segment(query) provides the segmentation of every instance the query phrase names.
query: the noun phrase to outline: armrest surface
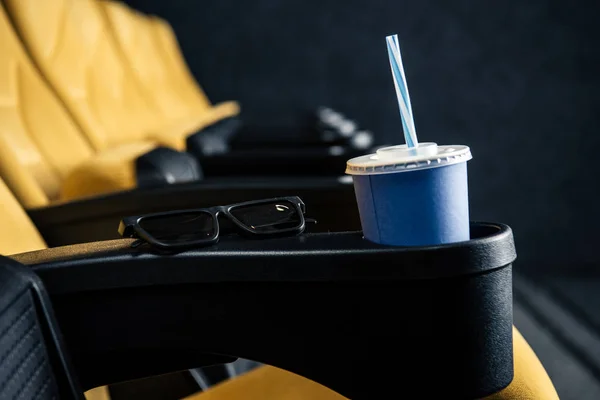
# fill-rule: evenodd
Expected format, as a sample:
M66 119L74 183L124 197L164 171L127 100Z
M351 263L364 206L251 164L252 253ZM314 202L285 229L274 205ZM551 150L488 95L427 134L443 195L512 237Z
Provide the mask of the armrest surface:
M62 262L70 260L84 259L88 259L93 262L93 260L100 262L102 256L110 257L120 253L127 253L135 239L116 239L118 240L103 241L65 246L34 251L12 255L9 257L20 263L31 266L40 264L57 263Z
M121 239L66 246L13 255L12 258L35 269L52 293L62 293L162 285L177 285L193 283L252 282L345 282L384 281L446 278L489 271L506 266L516 257L511 229L503 225L482 223L472 225L472 234L481 236L470 241L455 244L426 247L394 247L379 245L363 239L360 232L312 234L265 240L254 240L228 236L215 245L173 254L157 253L145 246L131 248L132 239Z
M360 233L313 234L268 240L246 240L235 237L224 238L218 245L171 255L150 253L147 247L130 248L130 239L70 247L45 253L41 251L14 257L29 264L44 282L49 291L83 385L89 387L221 362L241 357L280 367L321 383L352 399L384 396L398 378L393 368L401 358L409 367L402 373L405 380L427 387L428 394L438 394L450 385L461 397L476 397L498 391L512 380L512 327L511 267L515 255L510 228L496 224L476 224L471 227L475 239L457 244L424 248L387 247L365 241ZM239 326L254 327L239 336ZM374 390L370 381L387 382ZM425 384L434 379L440 386Z

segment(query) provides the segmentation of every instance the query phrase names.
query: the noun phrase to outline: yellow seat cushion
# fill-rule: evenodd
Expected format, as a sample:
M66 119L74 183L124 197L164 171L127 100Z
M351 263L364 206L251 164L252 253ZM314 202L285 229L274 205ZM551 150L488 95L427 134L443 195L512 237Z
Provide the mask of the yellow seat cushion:
M173 43L160 39L171 32L159 21L145 17L139 17L129 9L115 5L105 7L97 0L56 0L40 2L36 0L6 0L6 6L25 45L36 65L71 113L95 149L101 151L116 145L148 139L179 150L185 150L185 137L205 126L206 122L222 115L237 115L239 108L228 105L212 112L212 107L183 64L172 70L174 55L164 57L163 42ZM183 81L193 82L193 86L184 88ZM154 33L154 26L159 26L160 35Z
M226 118L234 116L238 114L240 109L238 103L232 101L218 104L212 107L201 114L195 115L181 120L164 129L159 133L156 134L155 139L162 144L177 149L186 149L186 137L208 126ZM181 135L182 132L186 134Z
M5 0L5 5L24 44L36 65L71 113L96 150L100 151L119 144L145 140L151 130L163 122L151 103L144 98L117 50L98 3L91 0L53 0L49 1L27 0Z
M7 255L43 249L47 247L45 242L35 227L22 207L15 198L3 181L0 178L0 219L2 226L0 230L0 255Z
M178 91L177 78L169 68L169 64L165 59L159 42L155 39L149 19L146 15L140 13L117 1L100 1L102 11L110 27L110 31L115 37L118 49L131 68L133 77L140 83L140 87L147 99L153 103L157 109L167 117L171 123L190 116L192 107ZM201 109L210 108L210 102L203 96Z
M60 200L67 201L79 198L99 195L132 188L136 186L136 167L135 162L138 157L152 150L156 146L151 142L138 142L112 147L107 151L101 152L74 168L66 178L62 186Z
M158 44L158 48L161 53L161 58L166 65L171 77L170 84L183 99L194 112L200 111L210 107L211 103L204 92L199 86L188 67L172 27L165 20L151 15L147 20L151 27L151 33Z
M238 103L234 102L225 102L212 106L206 95L196 81L189 69L179 45L175 34L171 26L164 20L155 16L147 17L147 22L151 27L151 32L161 54L161 58L166 65L169 72L170 84L185 102L190 110L191 116L189 120L190 126L194 126L193 130L197 130L202 128L209 124L225 118L238 115L240 112L240 107ZM203 116L203 112L212 107L212 118Z
M90 144L83 138L79 129L62 105L40 76L22 46L2 6L0 4L0 174L25 207L36 207L43 206L58 198L62 181L72 168L94 154Z
M136 184L134 162L136 157L153 149L155 145L145 140L131 143L113 145L101 151L95 151L67 110L39 74L24 49L3 8L0 4L0 174L24 208L42 207L59 200L68 200L91 195L133 188Z
M22 164L18 154L13 154L9 141L0 127L0 177L5 180L19 200L26 208L42 207L48 205L50 201L49 197L50 193L45 192L43 188L32 173L27 170L27 166ZM54 194L54 187L50 191Z
M186 397L185 400L235 400L239 399L282 400L345 400L345 397L320 384L298 375L272 366L262 366L252 371L213 387L205 392Z
M110 1L101 1L102 9L122 57L130 68L132 75L148 101L152 102L155 109L162 113L165 123L162 127L152 130L149 137L164 145L180 150L184 150L186 137L207 126L225 118L239 114L239 105L235 102L227 102L212 106L202 90L197 84L189 71L181 54L174 34L166 21L139 13L120 2Z
M557 393L547 373L534 352L517 329L513 327L514 357L514 378L512 382L508 387L497 393L485 398L491 400L506 400L510 399L527 400L555 400L559 398Z
M313 381L295 374L270 366L263 366L234 379L227 381L212 388L205 392L186 397L186 400L234 400L241 399L282 400L342 400L346 398ZM533 351L519 332L513 327L515 375L513 381L508 387L497 393L485 398L491 400L557 400L558 396L545 370ZM399 374L398 392L389 398L403 398L401 394L403 390L402 385L409 386L411 382L402 382ZM453 398L450 390L446 398Z
M105 386L104 386L92 389L85 392L85 396L86 400L110 400L110 396L108 390L109 389Z

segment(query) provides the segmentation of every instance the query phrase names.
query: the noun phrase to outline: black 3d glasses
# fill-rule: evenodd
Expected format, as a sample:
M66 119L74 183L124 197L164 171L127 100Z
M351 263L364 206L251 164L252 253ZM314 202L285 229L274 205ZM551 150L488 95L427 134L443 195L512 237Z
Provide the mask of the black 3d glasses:
M159 249L177 249L200 246L204 246L216 243L219 239L220 230L219 217L223 216L230 221L239 233L256 237L263 237L284 236L298 234L304 231L306 223L304 216L306 206L298 196L275 198L207 208L174 211L138 216L132 216L123 218L119 226L119 232L122 237L137 238Z

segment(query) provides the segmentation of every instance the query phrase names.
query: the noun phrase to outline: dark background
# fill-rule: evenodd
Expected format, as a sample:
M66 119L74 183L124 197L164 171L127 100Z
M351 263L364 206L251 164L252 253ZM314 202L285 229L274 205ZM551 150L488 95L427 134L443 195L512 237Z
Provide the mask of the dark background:
M401 143L403 138L383 36L398 32L420 140L449 144L468 144L475 158L469 163L472 218L505 222L515 228L519 257L518 268L593 267L597 260L599 210L597 196L600 149L599 89L598 1L511 1L491 2L432 0L417 1L345 0L221 0L217 1L155 0L128 0L130 6L165 18L173 25L191 69L213 102L235 99L241 103L245 120L255 126L291 128L301 123L303 112L327 104L356 119L360 125L374 130L380 142Z

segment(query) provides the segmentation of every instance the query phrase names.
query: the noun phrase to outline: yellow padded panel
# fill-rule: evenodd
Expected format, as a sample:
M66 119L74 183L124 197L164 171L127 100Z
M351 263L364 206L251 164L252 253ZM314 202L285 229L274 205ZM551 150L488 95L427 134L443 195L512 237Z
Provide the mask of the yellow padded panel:
M147 21L151 24L151 31L159 45L162 57L172 75L172 84L176 91L196 110L201 110L210 107L211 103L197 83L194 77L188 68L182 52L180 48L175 34L171 26L164 20L158 17L150 16Z
M0 128L0 177L4 179L25 207L41 207L49 204L49 198L35 179L22 165L16 155L12 153L11 144L6 140L7 136L2 134L4 133Z
M101 1L102 8L123 59L127 60L127 64L147 100L152 102L164 117L166 128L153 131L151 137L163 144L181 150L185 150L185 140L188 135L222 119L239 114L239 105L235 102L228 102L212 106L188 70L170 26L165 21L139 13L119 2L109 1Z
M108 387L106 386L96 388L92 389L85 392L85 396L86 400L110 400L110 396L109 394Z
M510 399L527 400L555 400L559 399L558 395L547 373L534 352L517 329L513 327L514 357L514 366L515 372L513 381L508 387L498 393L487 397L486 399L493 400L506 400Z
M160 111L172 121L190 116L190 106L183 97L179 95L173 83L177 81L172 74L163 58L159 44L154 38L146 16L130 8L121 2L111 1L101 1L100 4L117 43L117 48L121 52L123 59L127 60L132 70L132 74L140 83L140 87L149 101L153 102ZM202 105L207 108L211 106L208 103Z
M223 400L246 399L277 400L344 400L344 397L313 381L290 372L269 366L265 366L249 372L239 377L216 386L203 393L188 396L185 400ZM513 327L515 375L512 383L504 390L485 398L491 400L557 400L558 396L546 372L536 355L519 332ZM399 385L398 393L394 398L399 398L403 388ZM451 391L446 398L453 398ZM408 386L411 382L404 382Z
M78 127L61 103L40 76L22 47L2 7L0 7L0 114L0 174L25 208L42 207L55 200L66 200L136 187L134 160L140 155L154 149L154 144L144 141L117 146L95 155L90 143L83 138Z
M0 5L0 174L5 177L7 183L26 207L42 206L58 197L61 181L75 165L93 154L91 147L81 136L80 131L66 111L39 75L28 56L24 51L18 38L2 7Z
M152 150L155 146L150 142L137 142L113 147L106 151L98 154L75 168L65 180L62 187L60 199L66 201L84 197L94 196L132 188L136 186L136 173L135 160L140 156Z
M232 101L218 104L208 109L202 113L183 119L162 130L162 132L154 137L162 144L177 149L182 150L186 148L186 140L187 136L207 126L217 122L225 118L239 114L240 109L238 103Z
M6 6L25 45L39 68L71 112L96 149L102 150L114 145L146 138L149 132L161 122L151 103L145 100L119 55L97 2L80 0L5 0Z
M43 249L47 247L44 241L35 227L23 209L3 181L0 178L0 254L7 255L29 251Z
M207 97L196 81L189 69L180 48L175 34L171 26L165 20L151 15L147 20L151 27L151 32L161 54L161 58L170 72L171 81L171 85L185 101L192 111L192 116L187 123L196 129L200 129L221 119L222 119L240 114L240 107L238 103L233 101L219 103L211 108L211 104ZM203 110L207 113L209 115L203 115Z
M240 399L281 400L345 400L345 397L311 380L281 369L270 366L263 366L240 376L211 388L205 392L186 397L185 400L236 400Z
M176 89L177 93L182 97L192 110L193 116L187 122L189 126L193 126L195 130L202 128L221 119L239 114L240 108L238 102L224 102L214 106L208 113L208 115L203 115L203 111L210 108L211 104L203 91L197 83L194 77L188 68L178 43L175 33L169 24L165 20L152 16L148 17L147 21L151 26L151 31L161 53L161 57L170 72L172 87Z

